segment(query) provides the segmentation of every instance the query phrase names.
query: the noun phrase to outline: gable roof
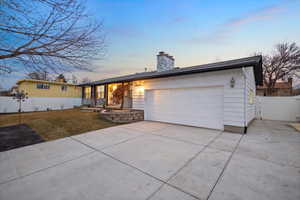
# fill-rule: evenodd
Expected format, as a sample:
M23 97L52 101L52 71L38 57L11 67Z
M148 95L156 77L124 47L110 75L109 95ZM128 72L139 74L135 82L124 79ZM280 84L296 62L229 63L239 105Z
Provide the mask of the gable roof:
M184 75L198 73L202 73L207 72L216 71L246 67L254 67L254 70L256 85L262 85L263 81L262 74L262 56L252 56L254 57L249 57L232 60L226 61L207 64L188 67L179 68L175 68L171 70L158 72L159 71L147 72L137 73L129 75L122 76L95 81L90 83L80 84L80 86L84 86L97 85L113 83L122 82L141 80L167 77Z

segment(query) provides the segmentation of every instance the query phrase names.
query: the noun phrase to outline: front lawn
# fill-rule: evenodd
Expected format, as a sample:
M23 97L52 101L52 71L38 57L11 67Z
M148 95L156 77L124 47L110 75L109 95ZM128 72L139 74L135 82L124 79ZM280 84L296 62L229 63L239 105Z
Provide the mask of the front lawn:
M118 125L104 120L99 117L99 113L93 112L82 112L78 109L70 109L66 110L52 111L42 112L22 113L22 119L21 124L27 124L31 128L37 132L44 140L52 140L82 133L90 131L109 127ZM0 117L0 126L4 126L15 125L19 123L18 114L2 114Z

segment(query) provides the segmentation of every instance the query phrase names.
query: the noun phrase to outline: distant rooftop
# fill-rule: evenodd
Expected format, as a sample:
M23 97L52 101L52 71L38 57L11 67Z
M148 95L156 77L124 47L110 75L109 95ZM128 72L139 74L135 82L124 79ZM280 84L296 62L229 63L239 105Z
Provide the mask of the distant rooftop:
M18 81L17 82L16 84L18 85L23 82L27 82L42 83L54 84L61 85L67 85L74 86L72 85L76 86L76 84L67 83L55 81L38 80L36 80L38 79L22 79Z

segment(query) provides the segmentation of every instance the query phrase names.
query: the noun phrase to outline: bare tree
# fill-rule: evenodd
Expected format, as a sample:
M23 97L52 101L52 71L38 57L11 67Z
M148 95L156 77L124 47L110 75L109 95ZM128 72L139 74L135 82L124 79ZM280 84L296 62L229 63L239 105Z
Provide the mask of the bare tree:
M263 55L263 73L264 83L266 86L268 95L272 93L274 87L276 82L280 80L285 80L288 78L299 78L300 66L300 47L295 43L280 43L275 46L275 50L272 55Z
M104 35L102 31L102 22L94 22L87 14L82 0L10 0L0 0L0 73L8 73L15 70L25 69L29 71L46 71L57 73L63 71L70 71L73 69L92 70L91 60L102 58L104 51Z
M38 80L49 80L48 75L47 77L47 73L46 71L44 72L32 72L27 74L25 78L33 79Z

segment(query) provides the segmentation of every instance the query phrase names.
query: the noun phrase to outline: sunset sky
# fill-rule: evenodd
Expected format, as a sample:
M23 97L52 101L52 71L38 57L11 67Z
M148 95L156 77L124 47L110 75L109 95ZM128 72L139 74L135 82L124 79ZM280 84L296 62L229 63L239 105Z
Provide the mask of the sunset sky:
M233 0L220 1L204 0L87 0L87 11L98 20L103 20L107 43L107 53L103 60L95 62L96 71L92 73L84 72L73 72L80 79L86 77L94 80L131 73L140 72L146 67L150 70L155 70L156 54L160 51L164 51L175 57L175 66L183 67L249 56L256 52L270 53L277 42L295 42L300 46L300 0L253 0L249 1ZM10 88L16 81L24 76L24 72L17 72L1 78L1 87Z

